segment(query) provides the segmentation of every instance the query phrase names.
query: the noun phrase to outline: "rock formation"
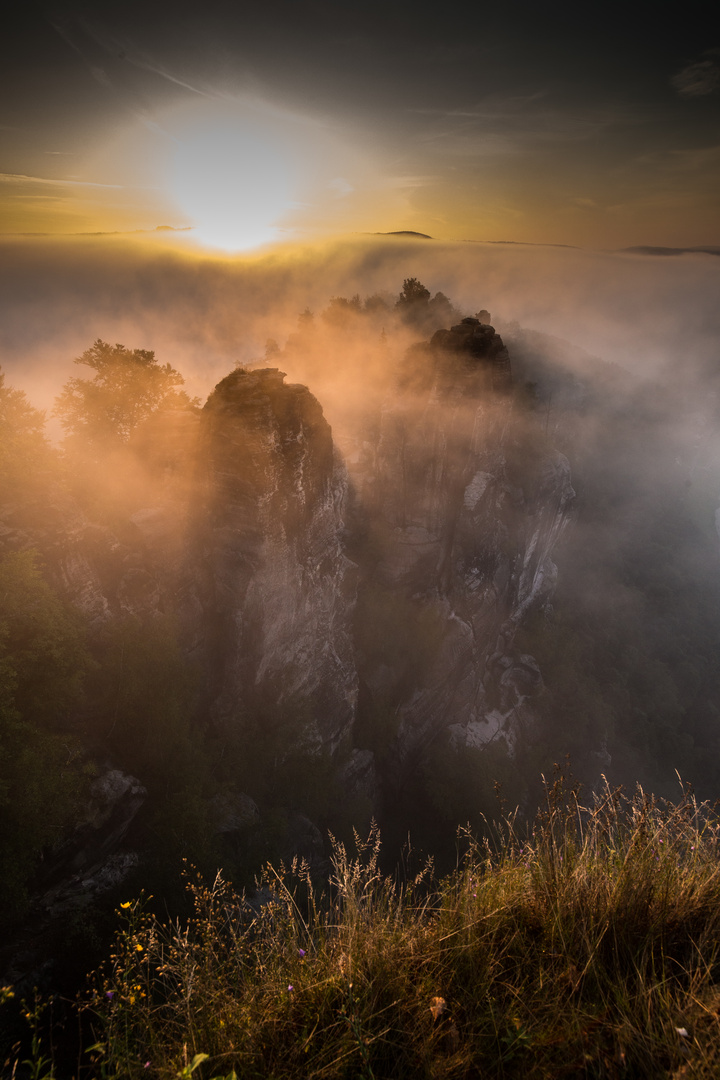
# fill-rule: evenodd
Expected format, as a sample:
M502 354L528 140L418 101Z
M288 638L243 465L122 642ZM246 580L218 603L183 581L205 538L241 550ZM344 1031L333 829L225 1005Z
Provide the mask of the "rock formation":
M129 615L148 621L164 612L175 617L188 658L200 675L198 720L212 729L242 732L246 718L263 710L302 718L304 743L335 758L339 782L372 803L380 791L372 753L382 741L392 768L406 769L443 732L460 748L503 739L510 748L533 714L527 703L543 684L537 664L514 647L515 630L532 607L546 602L555 586L554 548L564 528L573 494L568 464L515 404L509 354L493 327L475 317L435 333L430 342L411 347L399 369L395 390L368 423L362 450L345 469L320 404L305 386L288 384L279 369L235 370L218 384L201 413L164 414L136 431L128 452L138 464L124 519L98 525L76 506L57 510L67 527L53 530L53 541L31 536L64 594L97 623Z
M501 736L511 748L521 724L531 716L524 704L543 684L534 658L517 654L512 641L518 624L533 605L543 603L552 593L556 572L551 555L565 524L573 494L567 460L525 429L525 419L513 412L509 354L492 327L467 318L450 330L437 331L428 345L415 346L408 355L396 395L384 408L375 443L353 473L362 514L376 539L372 580L391 598L407 598L426 628L434 623L435 644L416 644L426 652L423 669L410 686L402 666L378 655L361 666L364 708L394 712L396 731L393 755L399 762L409 759L448 727L456 743L479 746Z
M188 596L196 608L188 607L184 618L194 636L193 655L208 675L209 707L215 721L234 723L250 708L296 701L309 709L309 737L332 753L349 738L354 719L357 684L351 629L356 569L344 553L341 541L348 476L333 444L331 430L315 397L303 386L284 384L284 375L274 368L257 371L235 370L217 386L203 411L195 511L188 557Z

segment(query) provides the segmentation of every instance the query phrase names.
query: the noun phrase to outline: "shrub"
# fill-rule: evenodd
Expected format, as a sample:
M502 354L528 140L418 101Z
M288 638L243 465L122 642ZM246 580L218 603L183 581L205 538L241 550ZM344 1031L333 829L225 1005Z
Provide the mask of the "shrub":
M342 844L334 844L333 871L326 891L318 894L304 866L266 870L258 898L251 904L219 878L210 886L190 878L196 916L182 926L145 915L140 900L123 903L124 925L113 954L86 1004L96 1026L95 1075L137 1077L215 1076L270 1077L610 1077L715 1076L719 1065L717 964L720 939L719 823L716 814L685 791L679 804L661 803L639 790L632 799L606 787L586 808L559 775L547 788L546 807L531 829L523 831L511 815L482 843L465 833L466 851L454 874L433 885L428 868L409 881L382 876L378 864L380 845L376 828L352 859Z

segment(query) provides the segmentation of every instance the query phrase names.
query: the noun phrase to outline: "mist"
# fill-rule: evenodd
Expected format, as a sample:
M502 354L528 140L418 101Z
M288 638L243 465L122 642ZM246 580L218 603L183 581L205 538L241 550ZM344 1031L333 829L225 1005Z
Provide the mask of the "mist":
M0 245L0 363L12 384L26 391L37 406L47 408L72 370L71 361L97 338L151 350L183 372L190 392L205 397L215 383L236 364L262 360L268 337L283 345L303 310L322 311L332 296L397 294L404 278L417 276L432 292L444 292L464 315L486 308L496 325L516 324L560 338L602 360L620 365L636 378L654 378L664 369L701 373L714 368L720 339L720 315L716 301L720 279L720 260L710 255L690 254L667 257L505 244L448 243L403 237L356 237L321 244L280 246L244 259L204 256L187 248L187 242L99 236L95 237L5 239Z
M328 834L349 841L378 821L388 868L394 868L408 836L443 872L455 868L458 825L483 833L502 808L530 822L545 798L544 781L561 761L591 799L607 782L675 798L678 774L705 800L720 794L720 433L720 259L703 253L660 256L510 244L443 243L409 236L354 236L326 243L288 244L237 259L199 254L184 237L162 236L26 237L0 242L0 737L0 782L15 785L0 838L0 911L19 928L38 910L48 911L47 931L63 939L79 904L122 903L141 888L177 911L179 870L188 859L211 881L218 871L249 889L266 861L302 859L317 880L328 876ZM36 951L10 957L21 972L83 946L46 944L40 932Z

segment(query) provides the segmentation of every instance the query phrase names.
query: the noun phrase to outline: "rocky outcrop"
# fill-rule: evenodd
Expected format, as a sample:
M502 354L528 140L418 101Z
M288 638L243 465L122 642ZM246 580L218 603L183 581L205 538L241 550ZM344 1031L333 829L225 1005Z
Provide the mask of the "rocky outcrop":
M383 411L376 444L355 473L360 503L376 538L373 581L391 596L407 598L416 609L418 624L435 621L435 646L418 641L425 654L423 669L410 686L405 673L385 658L366 663L362 672L365 708L393 709L397 730L393 756L408 761L444 729L450 729L455 744L482 745L501 736L511 745L528 716L527 702L543 685L534 658L515 652L514 632L532 606L544 604L553 591L556 573L551 554L568 520L568 511L574 496L567 460L526 429L524 419L513 412L509 355L492 327L468 318L451 330L436 332L430 343L410 350L397 394Z
M72 507L47 552L50 571L65 594L95 623L129 615L147 620L168 612L177 618L187 655L201 678L197 715L205 725L242 732L247 717L269 714L281 728L285 717L299 718L303 745L334 754L349 788L372 801L377 793L371 740L357 737L370 714L392 718L389 758L407 763L443 730L459 745L479 746L503 737L510 747L533 714L529 704L543 683L534 658L515 649L515 631L532 609L547 602L556 584L552 553L566 525L573 496L569 464L515 406L509 353L490 323L470 317L408 350L393 393L362 433L364 437L349 465L353 490L320 404L305 386L289 384L279 369L235 370L218 384L201 413L189 411L155 417L135 433L126 458L134 484L125 519L111 529ZM363 597L379 590L395 613L392 647L383 651L381 619L374 627L372 605L365 604L366 637L375 635L379 648L358 647L353 619L358 586Z
M5 982L14 983L21 992L27 992L52 968L53 938L65 924L68 916L78 919L96 904L99 898L116 890L140 864L139 852L127 845L127 835L147 797L147 791L137 778L111 767L98 775L92 783L82 818L64 844L40 866L29 916L22 927L0 945L0 975Z
M44 891L36 900L36 906L49 910L60 904L79 905L89 902L93 896L115 886L137 861L137 853L130 851L120 851L129 829L147 797L147 791L137 778L111 767L94 780L90 788L90 798L83 817L68 840L55 854L43 871Z
M303 386L284 384L284 374L274 369L256 371L236 370L217 386L203 411L194 531L189 556L188 620L196 636L193 653L209 677L210 708L216 723L239 723L247 710L265 706L303 709L310 738L333 753L350 736L355 714L357 683L351 630L356 568L344 554L341 538L347 486L346 471L335 450L331 430L315 397Z

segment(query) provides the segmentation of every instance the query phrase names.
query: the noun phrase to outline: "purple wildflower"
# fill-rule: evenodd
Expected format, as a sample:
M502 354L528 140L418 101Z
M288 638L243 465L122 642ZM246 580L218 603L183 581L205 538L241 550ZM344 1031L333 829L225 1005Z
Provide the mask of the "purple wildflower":
M291 993L294 991L294 988L292 984L289 984L288 987L288 992Z
M111 990L108 990L105 994L105 998L111 999L114 997L115 991Z
M306 953L305 949L299 948L298 951L298 956L302 959L305 957Z

